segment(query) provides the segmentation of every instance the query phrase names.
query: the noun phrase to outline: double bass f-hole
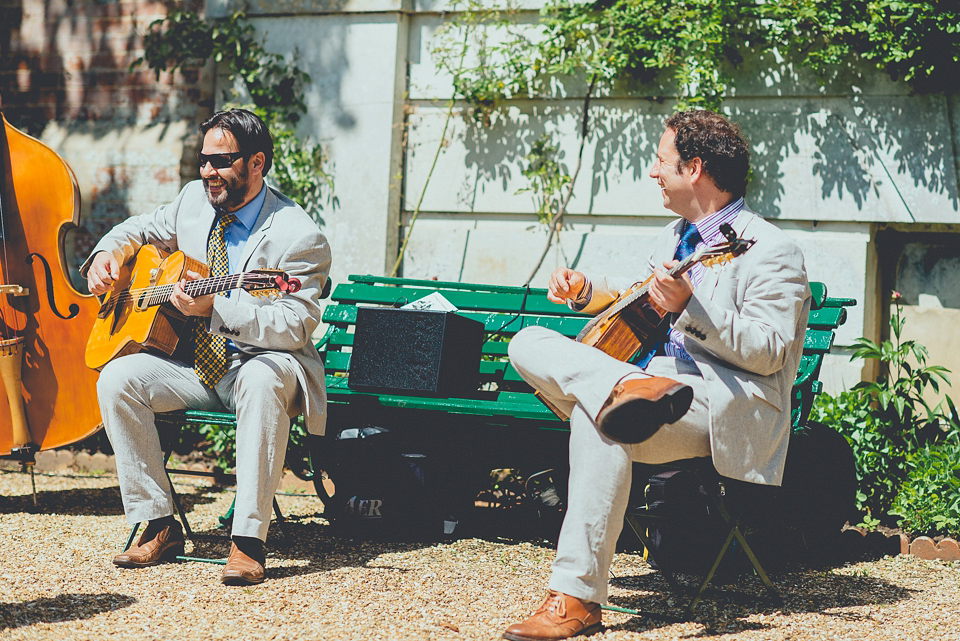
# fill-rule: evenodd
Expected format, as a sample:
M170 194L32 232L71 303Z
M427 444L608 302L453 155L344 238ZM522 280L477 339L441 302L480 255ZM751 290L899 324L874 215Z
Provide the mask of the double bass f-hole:
M54 288L52 272L46 259L35 251L27 255L25 259L28 265L32 265L34 258L39 259L44 271L48 304L55 315L64 320L68 320L72 319L78 315L80 311L80 307L75 303L71 303L68 308L70 315L63 315L57 308L55 299L53 294Z

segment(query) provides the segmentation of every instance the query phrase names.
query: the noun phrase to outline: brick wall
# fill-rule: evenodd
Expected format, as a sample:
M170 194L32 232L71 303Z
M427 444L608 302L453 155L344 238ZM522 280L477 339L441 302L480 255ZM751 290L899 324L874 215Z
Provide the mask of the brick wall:
M32 133L41 132L48 122L106 121L119 124L146 123L182 117L210 94L200 86L200 69L193 69L178 74L162 73L158 79L146 66L130 71L129 65L142 54L141 35L152 21L165 17L167 10L164 3L144 0L0 0L0 97L6 117ZM193 2L193 10L202 9L201 3Z
M147 0L0 0L0 108L10 123L53 147L75 171L82 196L80 229L68 237L67 253L75 267L104 232L127 216L148 211L172 199L185 181L195 178L196 124L211 112L213 101L213 73L206 67L156 75L144 65L130 71L130 64L142 55L142 34L154 20L164 17L172 3ZM185 8L202 12L204 0L187 0Z

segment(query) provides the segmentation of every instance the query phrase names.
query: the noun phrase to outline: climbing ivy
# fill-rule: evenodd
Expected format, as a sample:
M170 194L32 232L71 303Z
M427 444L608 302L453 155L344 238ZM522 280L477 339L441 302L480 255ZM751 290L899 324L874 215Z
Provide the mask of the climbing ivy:
M509 0L466 0L452 5L453 15L439 32L434 52L442 68L448 68L458 41L469 46L472 64L461 68L453 80L457 98L465 102L473 121L488 126L498 117L506 118L506 107L516 100L583 95L580 135L581 153L570 176L555 160L557 146L544 137L537 140L525 158L529 164L524 171L538 200L539 217L550 228L545 253L558 232L581 165L584 139L589 135L589 104L595 93L614 90L640 94L653 100L675 99L677 109L701 107L718 110L734 86L734 73L749 56L809 69L826 80L845 68L858 70L864 61L911 85L918 92L960 91L960 3L937 0L910 2L895 0L618 0L549 0L533 23ZM553 215L544 216L544 204L553 203ZM549 166L553 176L545 182L544 168Z
M277 53L268 52L257 38L254 28L242 10L220 20L206 20L195 13L187 11L173 11L164 18L153 21L143 36L144 55L133 62L131 68L145 64L157 73L198 66L211 58L226 70L231 83L241 82L253 105L229 104L251 108L267 124L275 143L274 167L271 172L271 180L278 189L299 203L317 222L322 222L320 215L324 204L335 205L332 176L325 170L326 159L322 147L300 139L292 128L306 111L303 87L310 81L309 75Z
M503 7L474 1L460 6L445 36L479 25L487 30L483 35L474 35L474 66L459 75L457 87L460 96L480 112L503 106L509 100L550 92L563 94L587 77L609 86L634 83L645 87L659 81L663 94L678 97L678 109L699 106L717 109L731 86L733 72L748 55L759 57L773 53L825 76L858 60L871 63L895 79L903 79L919 92L951 91L960 88L960 4L940 1L912 2L893 0L681 0L669 3L658 0L596 0L592 2L552 0L541 10L536 24L524 24L510 0Z

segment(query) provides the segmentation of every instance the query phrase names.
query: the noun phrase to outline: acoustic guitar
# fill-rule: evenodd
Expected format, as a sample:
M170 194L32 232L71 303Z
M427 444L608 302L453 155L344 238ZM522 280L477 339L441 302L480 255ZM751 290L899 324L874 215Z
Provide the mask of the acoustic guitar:
M280 270L260 269L237 274L209 277L208 266L178 251L164 257L158 248L144 244L130 262L121 269L114 287L103 299L86 346L85 361L89 368L99 370L112 360L124 355L153 349L167 355L173 355L189 320L168 302L174 285L184 278L188 270L201 274L203 278L186 282L185 292L193 297L237 289L242 289L254 295L275 295L299 291L301 282Z
M666 338L670 325L669 313L651 301L648 294L652 275L645 280L632 286L624 292L605 310L592 319L581 331L575 340L599 349L618 360L629 362L655 348ZM755 240L739 238L727 223L720 227L727 241L716 245L700 248L668 271L669 275L678 278L696 264L700 263L706 266L719 266L744 253L754 244Z

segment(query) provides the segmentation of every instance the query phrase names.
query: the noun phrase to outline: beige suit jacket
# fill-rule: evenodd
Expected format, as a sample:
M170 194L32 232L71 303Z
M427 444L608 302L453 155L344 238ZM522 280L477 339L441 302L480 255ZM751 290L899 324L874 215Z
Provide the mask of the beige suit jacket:
M229 297L216 296L209 326L211 333L222 335L233 341L239 350L252 355L267 351L289 353L298 366L298 377L303 395L303 410L308 431L314 434L323 434L326 420L326 395L323 363L312 341L312 334L321 321L320 295L327 279L331 262L331 253L327 240L315 223L297 204L268 186L265 201L241 256L239 271L266 268L280 269L301 281L302 287L298 292L277 298L255 297L242 290L233 291ZM215 211L208 201L201 180L187 184L172 203L159 207L151 213L131 217L119 224L103 237L81 268L81 273L85 275L93 256L100 251L110 251L121 265L127 263L144 244L152 244L168 252L180 251L205 263L207 238L215 217Z
M715 467L724 476L756 483L780 485L791 428L791 391L801 356L810 304L810 291L802 254L797 244L778 228L745 208L732 225L740 236L757 240L745 254L732 260L719 271L709 270L672 327L684 334L685 347L701 371L708 389L710 446ZM640 279L617 283L605 278L590 277L594 292L584 312L598 313L631 283L645 280L663 261L672 259L683 224L682 219L668 225L657 238L657 247Z

